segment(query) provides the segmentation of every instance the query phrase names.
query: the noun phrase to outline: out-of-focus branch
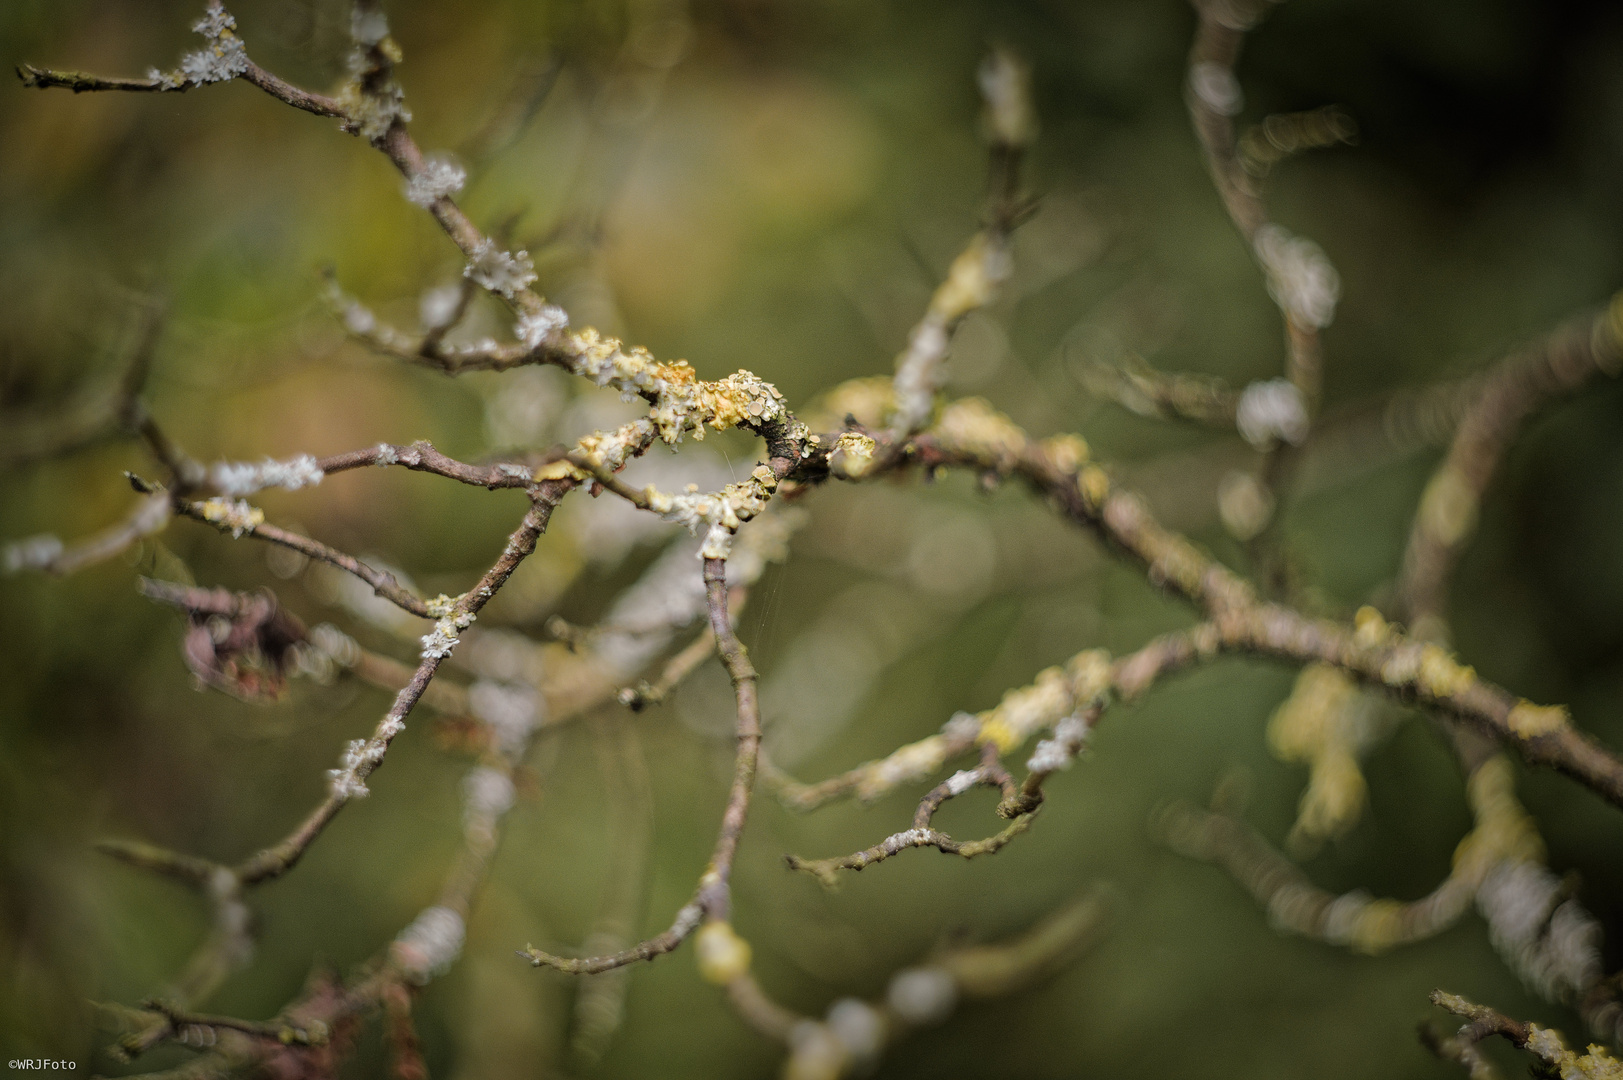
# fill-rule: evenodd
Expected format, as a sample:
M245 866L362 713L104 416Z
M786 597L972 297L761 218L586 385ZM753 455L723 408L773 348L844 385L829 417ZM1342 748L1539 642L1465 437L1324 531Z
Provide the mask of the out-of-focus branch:
M595 953L616 951L630 941L640 928L646 906L648 871L651 859L655 808L648 770L636 725L624 712L607 709L592 719L595 749L606 798L609 864L588 948ZM571 1050L576 1059L592 1064L600 1061L623 1018L631 971L622 968L579 983L575 1003Z
M1459 423L1446 458L1427 485L1408 540L1399 590L1400 603L1417 637L1446 641L1446 584L1458 554L1475 530L1482 498L1524 420L1544 404L1572 392L1600 374L1615 376L1623 365L1623 294L1617 295L1603 312L1585 321L1560 329L1532 348L1502 361L1488 373Z
M1319 332L1330 323L1339 291L1339 279L1321 249L1313 242L1293 235L1268 219L1255 176L1247 169L1232 119L1242 109L1243 95L1234 70L1248 29L1265 15L1269 0L1193 0L1199 21L1189 57L1186 101L1213 181L1230 217L1268 277L1269 290L1286 319L1289 360L1286 376L1309 412L1318 399L1322 380ZM1302 441L1280 431L1291 443ZM1307 146L1317 140L1297 140ZM1241 422L1246 411L1242 400Z
M0 469L14 469L34 461L66 455L114 434L137 434L148 420L139 398L149 374L164 325L165 305L157 297L142 297L138 299L133 340L121 369L113 377L88 380L72 394L65 407L53 409L42 415L27 409L0 411Z
M144 494L121 521L69 546L53 535L44 534L8 544L0 552L0 568L7 572L32 569L59 576L69 575L117 556L147 537L157 534L166 528L172 516L171 500L169 494L138 487Z
M1064 670L1055 667L1042 672L1032 686L1008 692L997 707L977 715L960 713L936 736L905 746L888 756L816 785L801 785L769 765L768 775L783 800L794 809L810 810L830 800L851 795L870 800L934 772L954 755L979 744L983 763L975 769L960 771L925 794L917 809L911 827L853 855L816 861L788 855L788 866L813 873L826 885L834 885L839 869L861 870L912 847L931 847L967 858L993 853L1029 827L1043 800L1043 783L1076 760L1113 693L1130 698L1146 690L1158 677L1217 654L1217 628L1203 624L1188 631L1179 631L1158 637L1134 653L1113 662L1103 650L1087 650L1070 659ZM997 813L1012 823L997 834L982 841L960 842L929 826L943 802L983 785L1001 789ZM1040 740L1028 761L1026 778L1017 785L1000 763L999 754L1017 749L1037 732L1051 728L1051 738Z
M912 460L923 467L960 465L1022 479L1055 500L1067 517L1090 529L1145 568L1151 582L1186 597L1204 610L1217 630L1220 650L1260 653L1298 662L1325 661L1390 694L1436 708L1488 733L1531 763L1549 766L1579 781L1616 805L1623 806L1623 760L1572 726L1564 708L1535 705L1480 677L1439 646L1413 641L1366 608L1352 627L1308 616L1285 605L1258 601L1250 585L1181 536L1162 527L1137 495L1112 490L1109 476L1097 465L1079 463L1074 442L1030 440L1015 424L973 398L946 411L936 429L915 439Z
M1028 209L1020 197L1020 164L1037 130L1030 92L1030 74L1023 62L1008 51L995 49L980 66L979 81L985 105L985 127L991 158L986 223L954 261L945 280L935 289L924 317L911 331L905 351L896 360L894 387L895 411L889 427L890 442L898 443L928 424L941 386L953 331L967 314L990 303L1012 271L1011 232Z
M1003 941L945 949L893 975L882 997L872 1001L847 996L835 1000L821 1019L801 1015L774 1001L747 970L726 984L729 998L739 1016L760 1034L787 1045L790 1053L783 1075L790 1080L832 1080L871 1073L884 1052L920 1030L944 1024L963 1001L991 999L1017 993L1069 966L1096 941L1114 905L1111 889L1095 886L1050 913L1028 930Z
M635 711L640 711L648 706L662 703L675 688L716 652L715 637L707 626L696 638L670 659L654 682L641 681L634 686L621 689L617 695L617 701ZM735 624L748 595L748 587L740 585L730 589L728 604L729 616Z
M1237 411L1241 395L1217 377L1195 373L1172 374L1160 371L1138 357L1131 357L1118 364L1090 361L1083 368L1082 377L1087 390L1095 396L1114 400L1139 415L1186 420L1233 431L1237 421Z
M1455 923L1470 907L1485 879L1503 863L1542 859L1543 849L1535 826L1514 798L1514 772L1505 756L1497 755L1469 778L1468 793L1476 826L1458 846L1451 875L1426 897L1410 902L1374 898L1360 889L1339 896L1315 887L1301 870L1242 821L1223 810L1208 811L1180 802L1159 810L1155 824L1162 838L1180 854L1220 865L1268 911L1271 924L1289 932L1372 954L1434 936Z

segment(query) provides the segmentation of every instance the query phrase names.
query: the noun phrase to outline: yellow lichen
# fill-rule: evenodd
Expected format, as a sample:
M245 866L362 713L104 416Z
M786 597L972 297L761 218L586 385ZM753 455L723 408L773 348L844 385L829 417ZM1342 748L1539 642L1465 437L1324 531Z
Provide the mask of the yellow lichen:
M265 516L262 510L243 501L214 497L201 504L200 511L204 519L224 531L230 531L234 537L239 537L264 523Z
M1078 487L1084 501L1089 508L1096 511L1102 506L1110 491L1110 481L1107 473L1100 466L1090 465L1082 469L1078 477Z
M777 419L784 413L783 399L776 388L748 371L741 370L723 380L698 384L698 398L708 423L718 430L725 430L735 426L757 424Z
M873 467L876 442L868 436L854 432L846 432L840 436L829 456L829 466L835 475L850 479L858 479L867 474Z
M884 426L895 406L893 383L888 376L872 376L848 380L834 387L817 400L807 414L807 421L820 430L838 429L845 426L847 417L851 417L865 427L875 430Z
M1427 644L1421 648L1418 674L1416 680L1418 689L1438 699L1450 698L1468 688L1475 679L1474 669L1460 664L1445 650L1435 644Z
M1007 417L996 410L984 398L966 398L952 403L943 410L936 427L943 440L972 456L1003 462L1017 458L1025 447L1026 434Z
M1526 813L1515 794L1515 771L1509 759L1501 754L1491 758L1476 769L1467 780L1467 798L1477 825L1457 846L1453 858L1454 875L1478 884L1494 866L1507 859L1541 864L1545 856L1545 849L1536 824Z
M970 311L983 306L993 298L999 285L1007 278L1011 268L1011 261L1005 244L983 232L976 235L965 249L954 261L945 280L931 297L930 312L946 324L954 323Z
M1479 503L1478 496L1464 476L1451 466L1446 466L1431 479L1422 497L1418 515L1419 527L1436 542L1446 547L1454 546L1474 529L1477 520Z
M928 776L940 768L945 761L947 740L942 735L934 735L913 743L902 746L886 757L872 763L864 769L854 788L854 793L859 800L869 801L887 793L898 785Z
M1299 846L1342 834L1357 821L1365 805L1367 788L1357 758L1367 738L1367 724L1356 687L1346 675L1331 665L1320 663L1303 668L1292 691L1271 718L1267 734L1271 749L1282 761L1307 763L1310 767L1310 782L1301 797L1292 839Z
M1360 911L1354 923L1348 944L1357 951L1373 955L1384 951L1403 941L1403 914L1405 905L1391 898L1381 898L1369 901Z
M1112 686L1113 667L1110 655L1105 649L1094 649L1078 653L1067 664L1067 674L1071 680L1073 697L1077 705L1084 705L1105 695Z
M1057 472L1067 475L1073 474L1089 461L1090 449L1087 443L1082 437L1072 434L1052 436L1041 441L1042 451Z
M717 985L727 985L747 972L750 966L752 950L748 942L737 934L728 922L715 919L702 927L696 936L695 945L696 958L701 976L707 981Z
M976 742L995 746L1000 753L1008 753L1023 744L1031 735L1057 722L1073 710L1075 702L1069 680L1060 668L1054 666L1039 673L1032 685L1007 691L997 707L981 715L981 728Z
M1566 1048L1560 1034L1553 1030L1529 1024L1530 1036L1525 1047L1555 1069L1562 1080L1623 1080L1623 1062L1613 1057L1605 1047L1590 1043L1587 1053L1581 1056Z
M1564 706L1541 706L1523 699L1507 715L1507 724L1519 737L1531 739L1556 732L1570 725L1570 718Z
M1355 643L1364 648L1377 648L1387 643L1391 636L1392 629L1377 609L1367 605L1359 608L1354 617L1355 633Z
M533 480L544 480L569 479L577 481L584 481L590 479L590 475L577 467L566 459L562 459L537 467L532 473Z

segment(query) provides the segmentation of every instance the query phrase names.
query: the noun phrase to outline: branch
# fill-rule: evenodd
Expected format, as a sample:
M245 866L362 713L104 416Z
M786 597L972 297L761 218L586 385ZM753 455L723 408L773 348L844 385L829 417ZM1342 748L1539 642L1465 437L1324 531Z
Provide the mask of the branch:
M350 573L370 585L376 594L413 615L423 618L436 618L436 612L427 603L402 586L392 574L379 570L351 556L305 536L265 523L263 512L243 501L215 498L204 501L177 500L175 510L182 515L208 524L239 537L245 535L286 547Z
M143 487L138 489L145 494L131 509L122 521L67 547L55 535L43 534L9 544L0 550L0 569L9 574L29 568L57 576L65 576L116 557L145 538L157 534L166 528L172 516L171 500L168 494Z
M709 866L701 877L695 898L680 909L670 929L618 953L582 958L563 958L530 946L519 953L537 967L546 966L571 974L595 974L672 952L707 919L730 935L730 871L747 815L754 783L761 736L756 673L744 647L734 634L729 616L724 558L705 558L703 572L709 621L719 654L733 684L737 706L736 750L734 775Z
M164 325L165 305L157 297L137 297L135 331L122 370L109 377L87 379L73 393L66 406L38 417L22 409L0 411L0 468L14 469L29 463L70 453L110 436L137 433L146 417L139 398L149 372Z
M1572 392L1600 374L1615 376L1623 362L1623 296L1621 292L1602 313L1584 322L1562 328L1532 348L1499 362L1486 376L1458 426L1446 457L1428 484L1409 535L1399 591L1401 606L1417 636L1446 640L1446 584L1458 554L1474 532L1481 501L1525 419L1542 406Z
M1208 811L1180 802L1158 810L1154 826L1163 841L1183 855L1222 866L1269 914L1270 924L1291 933L1372 954L1430 938L1452 926L1470 907L1484 881L1502 865L1541 860L1544 851L1535 826L1514 797L1514 774L1507 757L1495 755L1468 779L1467 790L1476 826L1458 846L1450 875L1427 896L1411 902L1373 898L1361 888L1338 896L1315 887L1301 870L1241 820L1222 810Z
M381 763L391 742L405 727L405 718L425 692L439 667L458 642L454 634L466 628L534 548L557 503L574 485L568 481L549 481L537 486L532 506L510 538L502 554L474 588L456 598L440 616L434 633L425 637L423 656L409 683L402 689L370 739L352 741L338 770L332 770L329 794L288 837L272 847L263 850L236 867L236 873L246 885L277 877L292 867L340 809L351 799L367 794L366 780Z
M946 278L933 293L925 316L910 333L906 349L895 361L895 410L888 433L891 442L898 443L928 424L941 386L953 331L967 314L990 303L1014 269L1009 240L1014 228L1030 208L1020 199L1019 167L1037 128L1030 96L1030 76L1025 64L1008 51L995 49L981 64L979 80L986 107L986 125L991 161L986 223L953 262Z
M1289 351L1287 370L1288 380L1309 412L1318 399L1322 381L1319 332L1332 321L1340 281L1319 246L1270 222L1254 177L1246 170L1232 120L1242 107L1244 97L1234 72L1246 31L1266 13L1267 0L1192 0L1199 20L1189 56L1186 102L1212 178L1229 216L1267 276L1269 291L1285 318ZM1240 420L1244 434L1246 404L1242 398Z
M1477 1004L1441 990L1434 990L1430 996L1432 1004L1468 1021L1452 1039L1428 1039L1436 1053L1467 1067L1473 1080L1485 1080L1495 1074L1476 1048L1485 1039L1497 1035L1532 1054L1553 1074L1565 1077L1604 1080L1623 1075L1623 1063L1612 1057L1605 1048L1591 1045L1587 1054L1580 1055L1568 1049L1558 1031L1514 1019L1490 1007Z
M1208 623L1160 636L1133 653L1112 662L1104 650L1083 650L1061 667L1047 669L1028 687L1008 691L998 706L978 714L958 713L942 727L941 732L826 780L810 785L800 783L767 761L762 770L785 806L805 813L832 801L852 797L869 803L905 784L925 779L978 744L996 745L1004 753L1012 752L1039 731L1062 724L1068 716L1087 717L1068 744L1077 747L1097 717L1092 711L1110 690L1129 700L1146 691L1159 677L1215 656L1219 648L1216 627ZM1054 755L1044 754L1045 764L1060 764ZM1054 769L1041 770L1045 776Z
M1410 640L1371 609L1362 609L1354 627L1310 617L1285 605L1258 602L1250 585L1181 536L1160 526L1137 495L1112 491L1109 476L1096 465L1079 463L1073 439L1030 440L1015 424L972 399L948 408L935 430L914 440L912 461L927 468L960 465L1022 479L1053 500L1072 520L1094 531L1145 568L1151 582L1181 595L1206 611L1216 629L1218 649L1269 655L1297 662L1325 661L1400 699L1417 701L1486 731L1530 763L1547 765L1573 778L1619 806L1623 806L1623 760L1572 726L1563 708L1535 705L1480 677L1440 647Z

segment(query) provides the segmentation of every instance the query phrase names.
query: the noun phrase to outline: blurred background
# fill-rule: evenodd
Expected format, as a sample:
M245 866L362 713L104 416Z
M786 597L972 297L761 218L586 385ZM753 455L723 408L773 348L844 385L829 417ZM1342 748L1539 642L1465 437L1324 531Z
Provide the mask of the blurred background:
M1140 416L1088 391L1093 364L1142 361L1244 384L1282 369L1280 317L1209 182L1181 100L1193 14L1178 0L862 3L851 0L494 0L388 4L418 141L467 165L466 209L534 254L542 290L574 316L717 377L746 366L802 407L842 379L887 372L935 283L979 221L985 170L974 69L990 45L1005 44L1031 63L1041 128L1028 176L1041 210L1017 236L1015 276L999 302L960 329L951 392L984 395L1036 435L1076 430L1171 523L1244 572L1252 569L1217 515L1218 481L1257 459L1238 437ZM954 935L985 941L1018 931L1093 882L1111 882L1121 900L1100 945L1049 983L964 1011L888 1053L881 1076L1447 1077L1413 1034L1437 985L1579 1036L1577 1019L1522 990L1472 914L1439 938L1375 958L1273 933L1256 905L1219 870L1172 855L1146 829L1152 807L1172 796L1200 801L1236 769L1249 779L1249 819L1277 843L1290 828L1305 774L1270 757L1263 731L1295 671L1233 658L1171 681L1108 717L1084 762L1054 780L1038 826L997 856L968 862L915 852L827 892L780 857L845 854L906 826L917 791L798 817L758 798L736 872L736 919L770 991L810 1014L842 995L880 994L890 974ZM450 380L350 345L322 302L321 267L388 320L414 326L422 296L457 280L461 262L378 153L242 84L162 96L37 92L0 84L0 424L78 407L127 364L144 296L168 305L145 397L160 423L201 462L328 453L424 437L461 459L570 440L631 415L615 396L542 369ZM1321 243L1343 278L1339 317L1326 334L1326 423L1379 413L1394 393L1472 372L1623 285L1623 13L1605 2L1291 0L1252 35L1240 65L1246 118L1337 103L1358 122L1359 143L1286 162L1269 185L1274 218ZM282 836L316 799L343 744L371 730L388 697L351 681L298 681L271 706L198 691L180 656L181 620L135 594L137 574L243 589L269 584L292 611L403 659L416 651L354 613L329 575L184 520L125 556L66 579L0 578L0 1050L117 1074L91 1001L134 1002L163 988L207 929L206 907L192 893L94 854L97 836L131 837L230 862ZM819 779L924 735L1087 646L1128 650L1191 616L1024 493L948 477L817 491L790 551L753 592L740 629L762 670L770 744L801 779ZM774 1074L782 1052L742 1025L684 952L633 971L621 1029L590 1054L572 1045L577 982L521 963L514 948L578 946L616 889L631 888L640 931L664 928L706 860L731 765L729 688L713 661L666 703L626 723L617 706L542 733L459 962L420 999L417 1022L434 1076L754 1077ZM1509 458L1451 592L1455 637L1466 663L1533 700L1568 702L1580 727L1623 747L1623 389L1608 382L1538 416ZM322 965L341 971L376 952L431 899L458 840L464 754L421 712L372 784L289 875L254 892L259 951L205 1006L209 1012L268 1018ZM1393 579L1418 495L1442 451L1439 431L1375 423L1317 454L1280 514L1291 560L1319 610L1345 616ZM523 501L397 470L371 470L261 499L271 519L398 568L429 594L463 589L500 549ZM1469 820L1456 764L1430 727L1397 710L1394 733L1369 759L1370 812L1305 866L1324 887L1414 899L1441 881ZM543 635L547 618L595 623L673 535L577 495L482 623ZM160 0L8 0L0 6L0 60L130 74L175 63L201 5ZM157 471L136 443L111 437L69 456L3 466L0 539L91 533L133 505L122 470ZM1606 970L1623 962L1623 816L1549 772L1525 772L1519 786L1563 872L1607 928ZM231 8L257 62L313 89L342 78L350 13L340 0L241 0ZM665 489L743 476L757 452L747 439L714 438L639 466ZM990 794L951 805L940 824L965 838L991 832ZM503 336L508 316L481 300L464 334ZM611 775L624 731L646 765L646 781ZM374 1030L346 1075L384 1075Z

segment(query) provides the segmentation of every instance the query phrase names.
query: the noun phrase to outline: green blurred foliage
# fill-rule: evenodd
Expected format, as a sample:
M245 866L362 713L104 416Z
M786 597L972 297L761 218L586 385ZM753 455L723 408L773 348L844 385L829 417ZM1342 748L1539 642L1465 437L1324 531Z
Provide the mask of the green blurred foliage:
M984 394L1036 434L1079 430L1171 520L1243 570L1246 556L1216 523L1215 480L1250 454L1237 439L1138 417L1083 390L1080 361L1113 351L1242 383L1280 370L1279 318L1207 180L1180 98L1192 15L1175 0L894 3L698 0L684 54L657 96L605 102L629 18L620 0L401 2L389 4L419 142L464 151L528 63L561 62L557 86L507 147L472 165L467 210L535 252L543 289L576 315L714 377L747 366L800 404L844 378L886 371L944 266L977 224L984 171L973 70L989 43L1008 43L1033 65L1042 129L1030 176L1043 208L1020 236L1009 295L962 330L954 391ZM1276 840L1289 828L1303 775L1269 758L1261 731L1292 675L1271 664L1226 659L1110 715L1086 761L1056 780L1039 826L999 855L970 863L914 853L825 893L779 855L845 853L903 826L913 795L796 818L760 799L737 867L736 916L772 992L814 1014L839 994L867 994L950 933L989 938L1018 930L1091 881L1111 880L1125 898L1102 946L1052 983L958 1015L888 1055L882 1076L1447 1076L1412 1035L1435 985L1577 1034L1577 1019L1527 995L1498 961L1474 915L1438 939L1374 959L1276 935L1233 882L1158 847L1144 822L1164 797L1202 798L1232 769L1250 774L1252 821ZM47 410L121 362L135 294L160 293L171 307L147 397L157 417L201 461L321 453L424 437L462 458L500 449L501 378L446 380L346 345L319 301L321 266L386 316L410 325L420 292L455 277L461 264L379 154L241 84L157 97L28 92L0 87L0 407ZM1285 164L1270 185L1275 217L1322 244L1342 274L1344 300L1326 339L1329 412L1471 370L1610 294L1622 279L1623 19L1606 3L1291 0L1254 34L1240 68L1249 116L1338 102L1360 121L1361 143ZM353 626L312 572L280 581L260 548L181 521L132 555L67 579L0 579L0 1050L110 1070L89 1000L134 1001L164 985L205 930L199 901L90 852L97 835L129 836L229 861L279 837L314 800L343 742L370 729L386 700L371 689L303 684L269 708L196 692L179 659L177 620L132 592L137 571L247 589L269 581L300 616ZM843 729L810 741L795 770L818 778L918 737L1086 646L1129 649L1190 616L1019 492L980 493L963 476L933 484L817 492L793 556L754 592L743 628L764 672L817 706L850 680L823 662L815 626L855 606L890 645ZM1532 699L1570 702L1579 725L1622 746L1623 392L1607 384L1536 419L1510 459L1453 589L1456 638L1468 663ZM589 717L542 739L457 968L423 996L419 1019L433 1075L497 1078L564 1074L573 983L513 958L524 942L575 944L590 930L609 860L604 788ZM342 970L375 952L431 898L457 838L460 761L437 746L425 717L398 742L369 799L346 810L294 873L255 892L260 952L207 1006L252 1018L272 1015L318 963ZM405 569L429 592L462 587L500 548L520 500L381 471L262 500L271 518ZM1307 866L1322 885L1413 898L1434 886L1469 823L1455 766L1430 728L1410 721L1368 763L1372 812ZM1438 454L1375 448L1285 507L1284 535L1324 611L1346 615L1393 577L1416 498ZM728 771L725 682L713 667L637 724L657 805L644 929L663 926L705 861ZM615 1076L768 1076L779 1053L741 1025L681 953L634 972L626 1021L598 1072ZM179 56L196 5L165 0L9 0L0 6L0 59L132 74ZM87 534L131 505L121 469L153 470L133 443L110 442L0 476L3 536ZM1521 784L1553 855L1609 930L1608 971L1623 962L1623 821L1596 798L1547 773ZM565 512L492 621L536 630L552 611L590 624L654 551L645 543L621 566L592 561ZM256 60L315 88L341 74L348 11L338 0L245 0L232 8ZM547 437L577 436L616 407L561 381L539 387L569 408ZM943 813L949 832L990 832L985 795ZM754 448L722 439L720 468L743 468ZM383 1075L374 1038L349 1074ZM473 331L503 333L502 313L481 305Z

